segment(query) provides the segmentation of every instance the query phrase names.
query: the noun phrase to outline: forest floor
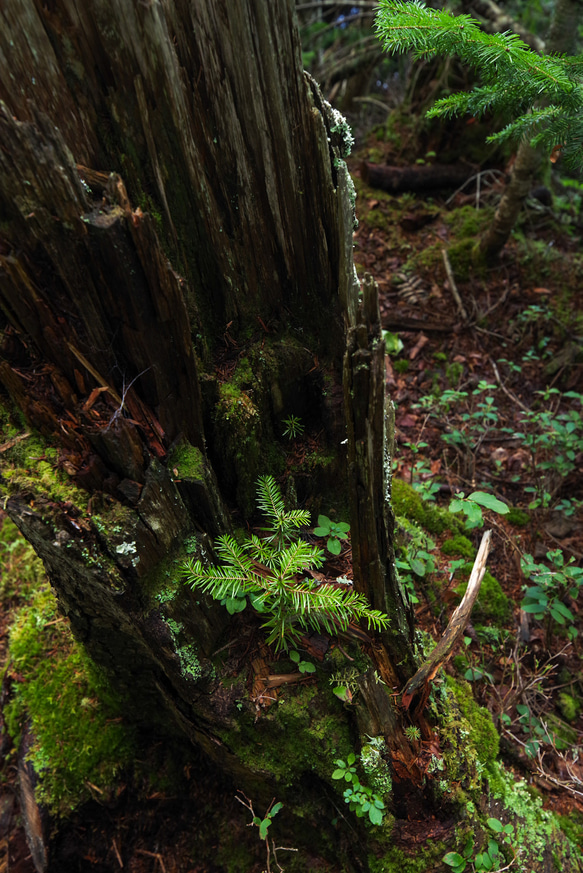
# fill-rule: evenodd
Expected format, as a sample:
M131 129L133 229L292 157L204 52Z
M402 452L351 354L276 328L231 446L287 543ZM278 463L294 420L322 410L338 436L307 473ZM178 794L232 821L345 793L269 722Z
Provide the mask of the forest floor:
M583 574L583 265L579 184L548 173L548 188L535 190L498 262L487 269L473 268L470 253L478 235L491 221L505 183L504 161L490 161L477 191L476 178L459 191L390 195L362 183L362 160L401 166L427 166L435 157L430 140L414 142L394 124L380 140L373 134L355 156L350 168L357 188L355 258L359 275L368 272L378 281L382 324L387 330L386 384L396 412L395 477L413 485L428 505L448 506L457 493L488 492L513 508L506 516L485 511L485 527L492 527L494 547L487 562L505 597L505 608L483 608L447 670L472 681L475 698L491 712L502 738L501 752L507 763L541 792L545 805L559 813L583 812L583 770L578 760L583 737L583 608L577 597ZM442 536L429 532L430 542L397 533L402 571L415 598L418 624L438 640L459 597L457 574L451 573L450 560L464 555ZM446 250L464 314L454 296L442 252ZM528 584L534 596L548 600L536 610L524 601ZM484 528L464 532L477 548ZM459 124L451 134L461 149ZM530 556L530 569L525 573L524 556ZM468 165L468 178L477 172Z
M397 413L394 477L412 485L427 506L447 507L458 492L487 491L514 509L507 516L486 512L486 526L493 528L494 546L488 562L492 577L488 597L447 670L471 681L476 699L489 709L501 734L503 759L539 791L547 807L571 818L570 835L583 845L583 773L577 759L583 740L583 609L577 599L578 576L565 579L564 566L583 567L583 474L583 356L583 275L581 193L550 181L552 203L530 198L519 225L497 264L482 272L471 265L471 247L491 218L504 185L504 162L493 160L477 194L475 181L460 191L392 195L366 186L360 177L361 160L418 166L430 164L437 149L429 136L412 137L406 125L369 138L350 165L357 189L355 257L359 273L370 272L379 284L382 322L387 331L386 384ZM237 839L245 842L245 822L230 785L216 784L215 774L201 769L194 778L186 767L178 796L158 791L144 798L138 785L124 785L114 809L92 800L62 829L50 871L115 870L209 873L222 870L212 809L229 809ZM460 579L479 542L483 528L466 529L465 539L432 531L420 524L398 531L398 560L421 627L438 640L460 598ZM34 869L17 816L14 788L17 762L11 758L4 733L4 770L0 797L0 870L28 873ZM555 573L548 585L543 621L522 608L525 584L542 586L540 573L529 582L520 566L525 554ZM328 569L334 577L349 568L349 545ZM446 250L465 316L453 297L442 251ZM6 608L0 621L0 667L8 617ZM188 832L188 824L197 819L197 835Z

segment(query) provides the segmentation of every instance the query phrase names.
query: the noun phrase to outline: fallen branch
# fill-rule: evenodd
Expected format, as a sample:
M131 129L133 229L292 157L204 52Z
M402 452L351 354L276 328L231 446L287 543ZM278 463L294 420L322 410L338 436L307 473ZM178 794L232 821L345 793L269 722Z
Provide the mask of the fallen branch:
M491 530L484 533L470 576L466 592L461 602L453 614L444 635L427 660L419 669L408 683L402 695L402 704L404 708L408 709L414 697L420 694L420 701L416 708L417 716L423 711L429 692L429 685L439 670L449 659L469 620L470 614L478 594L482 580L486 570L486 563L491 543Z
M475 171L470 168L458 165L426 164L428 165L398 167L362 162L360 166L361 177L367 185L392 193L399 193L405 191L423 191L458 186L468 181L470 176L475 175Z

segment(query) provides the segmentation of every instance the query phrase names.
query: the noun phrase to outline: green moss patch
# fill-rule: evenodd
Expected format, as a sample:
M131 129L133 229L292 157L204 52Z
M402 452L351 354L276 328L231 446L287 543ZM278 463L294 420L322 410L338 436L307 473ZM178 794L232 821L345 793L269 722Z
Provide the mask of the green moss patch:
M481 584L479 593L472 612L473 619L477 621L489 620L491 622L502 623L508 620L510 616L510 601L496 578L486 570ZM456 593L462 598L467 588L467 579L455 588ZM464 571L468 578L472 568L472 564L465 564Z
M488 710L478 705L473 696L471 685L467 682L448 677L447 681L448 687L453 693L457 704L462 714L472 727L471 741L475 747L479 761L483 764L496 760L498 755L500 738Z
M505 517L505 520L514 526L519 527L527 527L531 522L531 517L529 513L518 508L511 507Z
M193 446L185 440L174 447L169 454L167 465L169 470L179 479L200 479L204 478L204 459L201 450Z
M37 800L54 814L64 816L96 793L101 801L111 795L116 775L133 760L134 746L132 733L121 721L123 702L111 689L107 681L72 637L67 621L58 615L57 604L48 584L44 583L20 611L10 631L8 669L13 679L13 697L5 708L6 723L10 734L17 744L24 725L28 724L33 743L27 755L40 779L35 789Z
M277 706L271 707L257 723L252 715L240 717L235 728L224 738L226 742L244 764L253 770L264 771L273 775L277 782L286 787L297 783L300 772L316 773L328 783L335 766L335 758L345 758L353 750L346 717L341 705L330 690L319 692L315 685L288 686Z
M23 539L17 527L8 519L4 519L0 532L0 599L4 602L9 599L23 599L30 595L40 584L44 577L44 569L40 560L29 543Z
M441 509L424 501L411 485L399 479L392 479L392 504L395 515L404 517L417 523L427 531L434 534L441 534L448 530L456 533L464 528L460 520L446 510Z
M476 554L476 550L469 539L463 535L459 534L454 537L444 541L441 547L441 552L446 555L464 557L474 560Z

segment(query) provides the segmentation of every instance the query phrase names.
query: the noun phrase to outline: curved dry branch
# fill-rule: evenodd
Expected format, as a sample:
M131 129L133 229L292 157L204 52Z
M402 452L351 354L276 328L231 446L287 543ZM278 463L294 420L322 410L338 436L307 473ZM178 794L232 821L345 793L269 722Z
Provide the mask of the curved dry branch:
M404 708L408 709L413 699L420 694L420 700L416 708L416 714L420 714L424 708L429 692L429 685L439 670L446 662L451 655L468 622L470 614L478 594L486 568L486 563L491 544L491 529L484 533L470 576L465 594L461 602L454 612L442 638L429 657L419 669L407 684L402 695L402 704Z

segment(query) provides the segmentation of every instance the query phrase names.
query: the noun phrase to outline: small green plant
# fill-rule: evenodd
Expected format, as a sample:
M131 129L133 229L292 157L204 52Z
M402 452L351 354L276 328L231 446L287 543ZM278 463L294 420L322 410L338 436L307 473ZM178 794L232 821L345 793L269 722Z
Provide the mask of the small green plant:
M291 650L289 653L290 660L298 665L298 670L302 673L312 673L316 672L316 668L314 664L310 662L301 659L300 653L296 650Z
M415 462L411 467L411 486L419 493L423 500L434 501L436 495L439 491L440 487L438 483L431 480L432 472L426 459L422 459ZM423 441L415 443L407 442L403 445L410 450L415 456L424 448L428 447L427 443Z
M311 569L322 567L323 551L298 538L298 528L309 523L309 512L301 510L286 511L280 491L272 476L259 478L257 490L258 504L269 520L262 539L254 534L240 543L228 534L217 538L217 552L223 563L218 566L203 567L201 560L187 559L182 567L181 575L189 586L207 593L224 604L231 613L245 609L248 598L253 608L267 617L262 626L268 633L267 642L285 651L294 646L306 631L323 629L330 635L346 629L351 621L364 619L370 628L381 629L387 627L390 618L377 610L371 609L363 595L345 587L339 588L327 583L321 584L305 574Z
M241 797L236 795L235 799L248 809L252 817L251 825L258 827L260 839L265 842L266 852L266 873L271 873L271 863L272 857L276 864L279 871L284 871L278 862L277 855L277 851L297 851L297 849L286 847L275 847L275 843L272 839L270 844L268 831L272 823L273 817L278 814L283 807L283 803L272 801L263 818L255 813L252 801L240 790Z
M357 668L352 667L335 673L330 677L330 682L333 686L333 692L343 703L351 704L355 695L358 691L358 678L359 674Z
M282 434L289 439L294 439L304 433L305 427L298 416L291 415L282 421L286 426Z
M553 743L557 749L560 744L560 740L555 737L551 737L546 727L543 723L540 718L533 714L529 706L525 704L517 704L516 709L519 716L518 721L522 728L523 733L528 737L524 745L524 750L529 757L534 758L538 753L541 743Z
M405 727L405 734L411 742L418 742L421 738L421 734L420 730L417 726L412 725Z
M520 440L530 451L532 471L540 474L535 476L536 486L528 486L525 490L534 496L528 508L546 508L552 504L553 495L549 489L549 482L554 476L561 482L576 469L578 456L583 450L583 395L570 391L563 394L553 387L537 393L541 396L543 403L548 403L552 398L556 401L572 400L579 405L559 413L549 407L522 412L525 428L511 435Z
M400 580L406 591L410 602L414 604L419 602L415 589L415 578L424 578L434 572L436 565L434 557L431 553L435 548L435 543L422 528L402 516L397 516L396 522L399 535L395 561Z
M470 661L470 666L464 671L464 679L470 682L484 680L493 685L494 681L492 674L486 670L483 664L477 666ZM468 655L473 659L472 653L470 652L469 647L473 642L470 637L464 636L463 640L464 644L467 648Z
M553 628L555 623L566 627L568 636L572 641L577 635L575 624L575 617L564 601L568 598L576 600L583 581L583 568L574 566L574 557L566 561L562 549L548 551L546 556L552 568L536 562L530 554L525 554L521 561L521 567L525 576L536 584L524 586L525 594L521 606L524 611L533 614L536 619L546 622L546 643L550 644Z
M355 764L358 757L354 753L350 753L346 762L340 759L336 760L337 769L333 771L332 777L335 781L343 779L351 785L342 793L351 810L355 812L358 818L367 816L373 825L382 825L385 805L380 795L374 793L372 789L361 784L356 772Z
M500 514L504 514L508 513L509 509L507 505L492 495L481 491L475 491L466 498L463 492L460 492L455 495L455 499L450 502L449 511L453 513L462 511L466 516L466 527L470 529L483 526L483 520L482 507Z
M403 342L396 333L393 333L387 330L383 330L383 336L385 343L386 351L388 355L397 355L403 350L404 346Z
M327 548L330 553L334 555L339 555L341 551L341 539L346 539L351 526L344 522L334 522L324 515L318 515L318 525L314 530L315 536L322 537L327 537Z
M488 827L497 835L497 840L489 838L486 846L481 852L474 854L475 847L472 835L468 836L466 843L461 854L457 852L449 852L442 859L445 864L452 868L452 873L464 873L469 863L474 873L495 873L507 869L509 865L501 851L501 847L498 841L506 841L514 837L514 827L510 824L503 825L498 819L490 818L487 821ZM511 845L507 848L515 855Z

